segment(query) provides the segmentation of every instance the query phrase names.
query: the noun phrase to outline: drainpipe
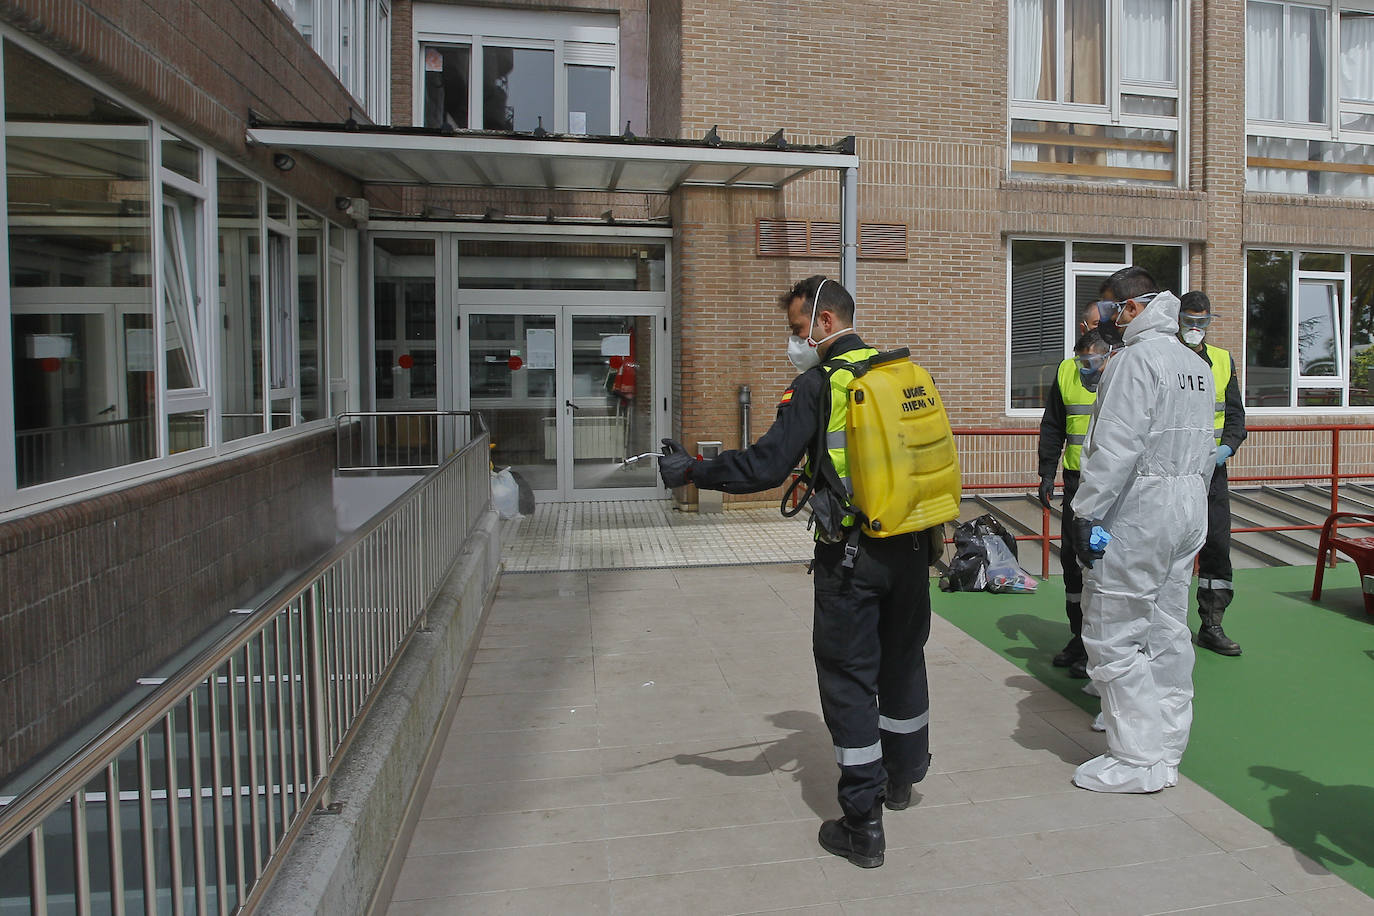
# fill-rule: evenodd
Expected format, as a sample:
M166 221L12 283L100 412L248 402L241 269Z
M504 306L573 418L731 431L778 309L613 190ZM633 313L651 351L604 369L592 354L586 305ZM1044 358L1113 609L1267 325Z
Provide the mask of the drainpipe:
M740 449L747 448L751 443L750 427L751 405L751 393L749 385L741 385L739 391L739 400L741 419L741 428Z
M841 177L841 201L842 217L841 226L842 238L841 283L857 300L858 296L856 287L857 273L858 224L857 189L857 168L845 168Z

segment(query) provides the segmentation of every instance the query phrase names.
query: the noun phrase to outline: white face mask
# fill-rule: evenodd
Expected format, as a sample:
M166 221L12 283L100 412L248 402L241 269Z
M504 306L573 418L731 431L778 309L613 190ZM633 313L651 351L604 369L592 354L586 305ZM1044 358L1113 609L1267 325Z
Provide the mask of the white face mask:
M1205 338L1205 330L1198 328L1189 328L1184 331L1182 335L1182 339L1187 345L1195 347L1202 343Z
M821 360L818 347L841 334L851 331L852 327L838 330L818 341L814 340L810 337L802 338L796 335L789 335L787 354L789 360L799 372L803 372L820 364ZM826 282L830 282L827 277L817 288L813 302L813 309L811 315L811 323L813 330L817 312L817 305L820 293Z

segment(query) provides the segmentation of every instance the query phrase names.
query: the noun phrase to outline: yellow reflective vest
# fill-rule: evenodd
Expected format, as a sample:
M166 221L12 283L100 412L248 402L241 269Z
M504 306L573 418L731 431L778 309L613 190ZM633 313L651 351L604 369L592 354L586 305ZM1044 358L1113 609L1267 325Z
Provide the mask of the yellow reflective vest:
M1060 363L1057 375L1058 388L1065 406L1066 418L1065 424L1066 442L1063 459L1063 469L1076 471L1080 469L1082 448L1088 431L1092 407L1096 399L1096 392L1089 390L1082 382L1075 358L1067 358Z
M1220 446L1220 437L1225 421L1225 405L1226 390L1233 372L1231 356L1227 350L1209 345L1205 345L1206 351L1215 385L1215 397L1214 428L1216 432L1216 444Z

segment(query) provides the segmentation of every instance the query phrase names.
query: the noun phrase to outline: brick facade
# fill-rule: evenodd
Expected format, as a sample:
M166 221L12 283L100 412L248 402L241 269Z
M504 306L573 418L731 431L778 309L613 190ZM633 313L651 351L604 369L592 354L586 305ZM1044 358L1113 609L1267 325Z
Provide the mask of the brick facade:
M0 580L5 583L6 602L0 609L0 781L133 687L136 678L147 675L205 631L288 573L311 562L333 543L335 528L331 481L334 461L334 436L330 432L0 524Z

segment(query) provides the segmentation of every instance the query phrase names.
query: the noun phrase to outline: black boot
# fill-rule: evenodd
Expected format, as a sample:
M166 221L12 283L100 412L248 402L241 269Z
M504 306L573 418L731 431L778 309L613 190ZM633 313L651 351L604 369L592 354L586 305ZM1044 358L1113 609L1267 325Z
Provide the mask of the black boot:
M840 819L824 821L820 829L818 838L821 846L830 853L843 857L859 867L872 868L881 866L884 862L885 838L882 823L882 804L877 803L868 814L856 818L848 815Z
M893 781L890 777L886 785L886 795L884 803L885 807L894 811L904 810L911 804L912 788L912 783L907 780Z
M1209 625L1204 623L1200 628L1197 635L1197 645L1224 656L1241 656L1242 650L1238 643L1228 637L1219 623Z
M1074 636L1059 653L1052 658L1052 665L1056 667L1071 667L1075 662L1086 659L1086 653L1080 636Z

